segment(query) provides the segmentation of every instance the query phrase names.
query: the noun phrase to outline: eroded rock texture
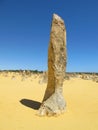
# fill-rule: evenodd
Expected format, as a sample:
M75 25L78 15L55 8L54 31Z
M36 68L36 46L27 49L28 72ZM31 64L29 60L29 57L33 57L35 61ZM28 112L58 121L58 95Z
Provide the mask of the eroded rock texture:
M39 110L39 115L57 115L63 112L64 112L66 106L65 101L62 94L63 90L63 82L65 73L66 65L66 32L64 22L58 15L54 14L53 15L52 25L51 29L50 40L48 54L48 82L47 87L43 100L42 104Z

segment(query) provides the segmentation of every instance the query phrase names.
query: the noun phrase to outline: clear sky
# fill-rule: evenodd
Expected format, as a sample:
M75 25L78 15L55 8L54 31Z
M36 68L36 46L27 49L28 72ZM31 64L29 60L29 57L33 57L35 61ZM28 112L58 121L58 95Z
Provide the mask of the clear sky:
M28 69L47 70L47 62L48 48L50 33L52 16L54 12L55 13L59 15L64 19L67 31L67 72L98 72L98 0L0 0L0 68L1 70L6 69Z

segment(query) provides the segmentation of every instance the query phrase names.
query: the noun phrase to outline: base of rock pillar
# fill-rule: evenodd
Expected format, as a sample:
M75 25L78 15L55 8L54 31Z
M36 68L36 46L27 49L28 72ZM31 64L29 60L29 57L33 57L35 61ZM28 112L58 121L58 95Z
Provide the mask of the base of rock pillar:
M65 112L66 104L64 99L62 95L57 95L59 94L55 93L45 101L43 102L39 110L38 116L39 115L40 116L46 116L44 115L51 116L57 116Z

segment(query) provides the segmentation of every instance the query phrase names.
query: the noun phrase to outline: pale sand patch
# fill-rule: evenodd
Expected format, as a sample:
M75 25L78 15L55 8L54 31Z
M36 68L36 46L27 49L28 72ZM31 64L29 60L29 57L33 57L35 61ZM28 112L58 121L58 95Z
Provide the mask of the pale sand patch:
M15 79L11 79L12 74L7 77L0 75L0 130L51 130L80 130L98 130L98 83L96 83L90 80L85 80L77 78L72 78L69 80L64 81L64 89L63 93L66 100L67 104L66 112L64 114L57 117L40 117L36 115L37 113L37 109L38 109L43 98L46 87L46 84L39 84L39 79L37 76L36 78L33 76L28 78L23 81L21 81L21 76L17 75Z

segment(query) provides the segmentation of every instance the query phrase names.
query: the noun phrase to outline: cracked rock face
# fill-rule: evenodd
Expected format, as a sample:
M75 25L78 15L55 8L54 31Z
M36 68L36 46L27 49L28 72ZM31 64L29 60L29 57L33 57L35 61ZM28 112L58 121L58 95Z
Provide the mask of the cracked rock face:
M64 112L66 105L65 100L64 100L62 92L63 92L63 82L65 74L66 66L66 32L64 22L62 19L62 18L55 14L53 14L52 25L51 27L50 40L48 52L48 82L47 87L43 100L42 104L39 110L39 115L43 115L41 116L48 115L57 115L63 112Z

